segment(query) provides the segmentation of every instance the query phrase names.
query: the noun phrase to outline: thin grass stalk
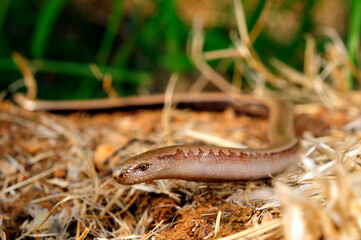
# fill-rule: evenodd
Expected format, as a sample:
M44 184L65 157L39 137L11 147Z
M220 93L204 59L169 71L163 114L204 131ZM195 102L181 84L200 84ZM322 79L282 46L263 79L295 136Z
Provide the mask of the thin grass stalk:
M167 51L169 56L174 57L178 55L179 51L179 44L180 46L179 39L179 23L176 16L174 5L174 1L164 1L163 4L164 11L165 17L168 21L167 24L167 28L165 34Z
M119 0L113 0L113 8L107 28L102 40L99 51L96 58L96 62L100 64L106 64L108 60L114 43L121 21L123 9L123 1Z
M67 0L52 0L50 1L45 1L43 8L40 12L36 24L33 36L30 49L31 53L34 58L44 58L44 53L46 49L49 37L54 27L55 22L59 14L63 8Z

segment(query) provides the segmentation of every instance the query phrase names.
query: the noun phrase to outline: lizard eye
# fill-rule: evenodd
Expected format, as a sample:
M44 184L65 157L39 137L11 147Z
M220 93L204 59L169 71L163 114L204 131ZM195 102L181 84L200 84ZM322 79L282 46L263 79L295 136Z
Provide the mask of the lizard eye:
M138 168L140 171L144 171L148 169L150 165L151 164L143 163L141 164L140 164Z

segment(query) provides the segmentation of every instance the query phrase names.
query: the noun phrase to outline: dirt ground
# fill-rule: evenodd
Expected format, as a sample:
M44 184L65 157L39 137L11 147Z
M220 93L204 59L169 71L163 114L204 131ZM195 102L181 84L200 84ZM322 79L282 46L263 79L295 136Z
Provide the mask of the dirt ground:
M273 179L232 183L199 183L176 180L168 180L154 181L133 186L121 186L112 179L112 171L120 160L146 150L172 143L197 143L212 144L206 140L215 137L257 148L267 145L267 120L258 118L236 114L230 109L220 112L207 112L176 109L172 111L170 120L171 128L169 137L161 124L162 110L117 111L104 113L62 113L30 112L20 109L8 101L2 101L0 105L0 172L1 190L0 211L1 229L8 239L29 236L51 239L71 238L82 239L92 239L96 237L134 239L212 239L233 234L262 223L267 223L282 216L280 205L273 192ZM298 111L296 118L297 135L301 137L307 131L312 133L314 137L324 136L350 121L349 115L341 111L330 112L319 106L311 113ZM267 231L267 239L283 239L282 231ZM288 173L279 176L284 181L294 183L288 179ZM218 232L215 231L218 213L220 217ZM298 167L295 172L303 172L302 168ZM206 134L202 139L197 133Z

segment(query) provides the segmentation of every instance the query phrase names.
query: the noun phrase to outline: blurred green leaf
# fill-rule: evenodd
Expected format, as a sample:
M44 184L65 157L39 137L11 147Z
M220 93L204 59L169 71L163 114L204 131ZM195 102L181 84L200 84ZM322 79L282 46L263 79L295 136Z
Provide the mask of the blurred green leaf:
M49 37L54 28L54 24L59 14L63 8L67 0L46 0L44 4L39 16L38 16L34 32L31 44L31 53L34 58L42 58L46 49L48 40Z
M112 9L113 9L107 28L102 40L99 51L97 55L96 62L100 64L105 64L107 61L111 52L113 44L118 32L119 27L121 22L123 7L123 1L121 0L113 0L113 5Z
M4 22L7 15L7 11L9 7L11 0L2 0L1 4L0 5L0 35L3 35L2 31L3 29Z
M361 0L353 0L352 3L351 7L350 20L349 28L347 41L347 45L350 61L356 64L357 57L356 54L360 47L361 25ZM353 78L351 74L350 74L348 83L347 90L350 90L353 86Z

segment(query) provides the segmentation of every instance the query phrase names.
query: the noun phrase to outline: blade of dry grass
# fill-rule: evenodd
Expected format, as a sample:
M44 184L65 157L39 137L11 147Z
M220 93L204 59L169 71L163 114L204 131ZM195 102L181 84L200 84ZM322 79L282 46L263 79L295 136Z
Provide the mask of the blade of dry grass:
M272 5L273 1L271 0L267 0L264 6L260 15L251 31L250 31L249 35L250 43L248 44L253 45L259 35L262 31L267 21L267 19L272 8Z
M7 239L6 236L5 232L2 230L0 230L0 235L1 233L0 237L1 235L1 240L6 240Z
M57 203L49 212L47 216L48 217L45 217L43 221L37 225L35 226L27 232L23 234L15 240L20 240L24 238L41 227L50 217L52 214L57 208L57 207L66 202L71 200L79 198L80 197L75 195L73 196L68 196L62 200Z
M171 129L170 125L171 117L172 104L175 104L172 102L172 98L175 88L176 84L179 78L178 74L172 74L172 75L167 86L165 93L164 106L162 112L161 121L163 129L164 132L167 137L167 142L168 146L173 144L173 139L171 136Z
M209 51L203 53L205 60L216 60L224 58L234 58L245 57L245 53L243 52L237 51L237 49L233 48L228 48L230 49L225 49Z
M243 6L240 0L233 0L233 2L235 13L236 20L237 24L238 32L240 36L241 39L246 46L250 47L250 41L247 26L245 19L245 15L244 13Z
M214 230L215 234L214 232L215 236L216 236L219 230L220 226L220 221L222 216L222 212L220 211L218 211L217 218L216 217L215 231Z
M142 236L142 240L144 240L148 239L151 234L155 232L154 231L158 228L163 224L163 220L160 221L162 222L160 222L148 233L143 237Z
M58 133L57 133L51 129L44 126L36 122L20 117L4 112L0 112L0 120L3 120L18 124L19 125L23 126L30 129L35 129L35 133L39 136L42 136L48 138L56 138L59 136Z
M216 145L217 146L225 146L237 148L242 148L244 149L249 148L249 147L243 144L229 140L222 138L217 137L212 135L196 131L189 129L185 129L183 132L184 135L188 137L191 137L192 139L199 140L208 144Z
M200 20L194 22L192 29L192 33L191 50L191 58L196 66L204 76L206 78L222 91L227 93L231 91L235 92L239 92L239 89L237 89L233 86L222 76L210 67L203 58L203 51L204 37L202 31L202 25Z
M26 96L30 99L35 99L37 94L37 84L33 74L30 68L30 66L26 59L18 53L14 52L12 55L13 62L14 61L23 77L24 81L27 91Z
M48 175L49 175L58 170L64 169L66 166L66 164L61 164L54 166L54 167L44 171L29 178L23 181L13 185L6 188L1 191L1 195L11 192L19 188L23 187Z
M86 237L89 232L91 228L86 227L82 234L78 237L77 236L76 240L82 240Z
M315 47L316 45L315 40L311 35L307 35L306 38L306 45L304 57L304 72L307 80L306 81L310 82L311 86L312 84L312 79L314 79L317 74L318 70L318 66L314 60L315 56Z

